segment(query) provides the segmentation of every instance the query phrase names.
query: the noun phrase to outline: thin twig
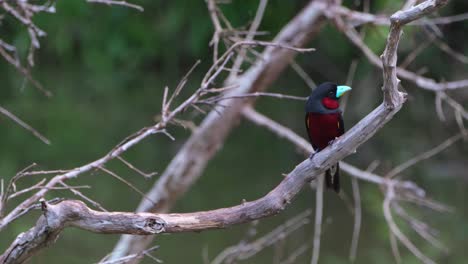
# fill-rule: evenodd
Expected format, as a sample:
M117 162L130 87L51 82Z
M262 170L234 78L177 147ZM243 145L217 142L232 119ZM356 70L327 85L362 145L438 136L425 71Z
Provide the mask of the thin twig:
M49 170L47 171L31 171L23 172L22 175L23 176L43 175L52 174L57 174L66 173L70 171L71 170Z
M271 97L281 99L285 99L302 101L306 101L307 97L294 96L277 93L261 92L257 92L253 93L240 95L225 96L213 97L207 100L202 100L205 102L211 103L215 103L220 101L232 99L244 99L250 97Z
M396 237L393 232L389 232L390 247L391 247L392 254L395 259L395 261L397 264L401 264L402 263L400 251L398 246L398 242Z
M455 111L460 113L460 114L464 119L468 120L468 111L466 111L462 105L450 97L445 93L443 92L439 92L438 94L437 92L437 97L439 97L442 102L442 100L444 101L450 105ZM443 112L442 110L439 111ZM441 109L441 106L440 107Z
M351 180L352 188L353 192L354 208L354 220L352 240L350 249L349 258L352 263L354 263L356 259L359 240L361 225L362 214L361 207L361 201L359 184L358 180L354 177L352 177Z
M165 128L176 116L196 102L207 88L222 71L222 68L209 75L207 75L209 79L203 82L200 88L199 88L188 98L168 113L166 119L161 121L150 127L146 127L134 133L123 140L115 147L104 156L92 162L70 170L65 173L56 176L50 180L46 185L47 188L43 188L14 208L10 213L0 220L0 231L10 223L15 220L20 216L24 215L25 208L28 208L44 196L50 188L64 181L64 180L76 177L81 174L88 172L96 168L99 168L111 160L117 157L149 136L159 133L165 133ZM223 57L227 61L222 63L223 66L230 58L231 54ZM79 191L71 189L78 195L79 195Z
M98 264L114 264L127 263L131 260L133 260L137 258L141 258L149 253L158 249L159 249L159 246L154 246L139 253L135 254L128 255L117 259L107 261L105 260L100 261ZM154 260L158 263L162 263L162 261L158 259L156 259Z
M23 175L23 173L35 166L37 165L36 163L32 163L20 171L14 176L11 178L6 187L5 191L3 191L3 180L2 183L2 196L0 196L1 203L0 204L0 218L3 217L6 206L8 199L9 196L12 191L16 193L16 184L15 186L16 181L20 179Z
M309 247L310 246L303 244L305 245L302 245L293 251L288 257L288 258L281 262L280 264L291 264L298 263L297 260L298 257L307 252L307 250Z
M317 264L319 259L320 249L320 240L322 227L323 209L323 203L324 181L324 174L317 178L316 199L316 203L315 220L314 229L313 242L312 257L310 263L313 264Z
M462 134L458 134L449 138L440 144L433 148L418 155L413 158L410 159L396 167L389 172L387 173L385 177L392 178L400 174L405 170L421 161L428 159L444 150L449 147L462 138Z
M431 244L436 248L440 250L446 254L449 252L448 248L439 241L432 233L435 233L433 229L427 224L422 221L415 218L409 215L400 205L394 203L393 207L394 211L408 223L412 229L416 231L420 236Z
M91 3L95 3L111 5L122 6L127 7L138 10L138 11L143 12L144 10L144 8L142 6L131 3L125 2L127 1L122 1L104 0L87 0L87 2Z
M74 189L82 189L86 188L87 189L91 188L90 186L86 185L77 186L63 187L49 187L43 186L43 184L46 180L47 179L42 179L42 180L32 186L29 187L16 192L9 195L8 200L12 199L25 193L29 192L33 190L47 188L50 190L64 190L73 188Z
M59 184L70 190L73 194L81 198L85 201L89 202L91 204L96 208L97 208L102 211L107 212L107 210L98 202L83 194L83 193L71 186L70 186L62 181L60 181Z
M259 3L255 17L244 40L245 41L252 41L262 20L264 12L268 2L268 0L260 0ZM233 70L227 80L231 80L237 76L237 72L241 69L242 63L246 54L246 50L243 48L241 48L233 64L232 68Z
M419 259L426 264L434 264L436 263L423 254L412 242L404 235L396 224L393 218L391 211L391 205L395 197L395 193L392 185L389 185L386 194L383 206L384 215L391 232L395 235L398 240Z
M220 35L222 34L223 30L218 15L219 10L216 4L215 0L207 0L207 4L210 16L211 19L215 30L214 31L213 36L210 42L210 46L213 46L213 63L216 63L218 60L218 54Z
M315 89L316 85L314 81L312 79L302 67L294 60L290 64L293 69L306 84L309 88L311 90Z
M459 89L463 88L468 87L468 80L462 80L447 82L437 82L432 79L424 77L418 74L396 66L397 76L406 80L410 81L419 87L425 89L433 91L440 91L454 89ZM362 51L367 58L371 64L379 68L383 68L381 61L379 58L364 42L357 31L349 25L344 22L339 18L333 16L333 13L328 15L333 17L337 27L342 33L346 35L351 42Z
M262 250L268 247L273 245L280 240L290 235L295 231L300 229L300 228L309 223L308 219L311 213L311 210L307 210L291 218L281 225L264 235L251 242L242 241L236 245L229 247L225 249L216 256L210 264L220 264L225 262L248 259L257 254Z
M351 63L349 68L345 84L352 87L357 68L358 62L358 60L354 59ZM343 113L345 112L347 104L349 99L349 95L345 95L341 100L340 107Z
M46 144L49 145L50 145L50 140L48 139L32 127L24 122L16 116L10 112L6 109L0 106L0 113L4 115L22 127L33 134L36 137Z
M118 156L117 159L118 159L128 167L139 174L148 179L157 174L157 172L146 173L137 168L120 156Z
M153 203L155 202L150 199L150 198L146 196L146 194L139 189L128 181L118 175L110 170L103 167L99 167L99 169L115 178L128 186L139 194L145 199Z
M416 48L411 51L411 53L409 53L403 61L404 62L400 63L399 67L403 69L407 68L417 57L420 53L424 51L429 45L431 45L436 38L436 36L435 35L431 35L428 40L424 41Z

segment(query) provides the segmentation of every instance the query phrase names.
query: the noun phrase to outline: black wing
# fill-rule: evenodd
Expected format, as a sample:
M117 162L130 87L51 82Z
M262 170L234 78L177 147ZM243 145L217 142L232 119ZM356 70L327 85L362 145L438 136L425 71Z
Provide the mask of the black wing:
M338 126L340 136L344 134L345 132L344 123L342 115L341 114L339 115Z
M309 139L309 141L312 145L312 137L311 139L309 131L310 127L310 126L308 118L308 113L306 113L305 118L306 133ZM315 146L312 147L315 149Z

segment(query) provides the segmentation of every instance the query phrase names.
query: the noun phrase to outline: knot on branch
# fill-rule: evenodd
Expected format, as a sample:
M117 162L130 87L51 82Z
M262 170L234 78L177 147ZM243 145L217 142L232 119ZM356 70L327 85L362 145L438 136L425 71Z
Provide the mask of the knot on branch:
M144 226L144 230L150 232L154 234L156 234L164 232L167 224L162 218L148 217Z
M390 21L392 25L397 26L401 26L402 22L401 21L401 17L404 13L404 12L400 10L396 12L391 16L390 17Z

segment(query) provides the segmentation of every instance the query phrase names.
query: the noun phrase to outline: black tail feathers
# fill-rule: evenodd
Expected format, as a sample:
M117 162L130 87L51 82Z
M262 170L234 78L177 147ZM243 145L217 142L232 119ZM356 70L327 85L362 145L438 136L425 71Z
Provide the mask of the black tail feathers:
M339 163L336 164L329 168L331 169L326 170L325 175L325 182L326 186L328 189L332 189L337 193L341 192L340 191L339 172L340 168L339 167Z

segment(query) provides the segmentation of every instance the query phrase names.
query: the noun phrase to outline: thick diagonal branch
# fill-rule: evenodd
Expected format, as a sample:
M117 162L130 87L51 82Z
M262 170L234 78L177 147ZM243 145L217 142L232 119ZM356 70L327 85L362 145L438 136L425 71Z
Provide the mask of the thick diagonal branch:
M250 97L243 100L227 100L222 102L226 107L211 111L198 128L187 141L170 163L164 172L147 195L156 205L143 200L139 206L137 211L166 212L173 206L175 202L199 177L210 160L217 152L232 129L240 120L242 108L254 101ZM229 85L237 84L238 88L232 90L226 96L236 96L265 90L290 63L296 52L276 47L267 47L255 64L242 75L234 79ZM276 37L274 42L296 47L303 47L321 27L323 20L320 9L326 4L324 0L311 2L304 10L288 23ZM148 237L133 237L123 236L114 250L113 258L117 258L143 250L152 238Z
M370 113L329 147L314 155L313 159L307 159L296 166L281 182L278 186L260 199L235 206L208 211L183 214L117 213L100 212L89 209L82 202L68 201L53 205L42 202L44 215L38 221L35 227L19 236L0 258L1 263L22 263L46 246L54 242L62 230L68 226L73 226L94 232L103 233L147 234L199 231L226 227L273 215L282 211L300 191L305 184L314 179L331 165L351 154L387 123L401 108L405 100L405 95L398 91L398 80L396 76L396 54L403 23L407 23L424 15L446 2L433 0L425 2L404 12L397 12L392 18L392 24L386 48L382 58L384 73L384 102ZM208 159L214 154L233 125L230 121L226 126L226 119L236 121L243 108L250 101L231 100L221 117L216 114L210 114L181 152L176 157L162 177L162 185L156 184L156 193L149 193L152 200L157 200L161 203L156 207L142 203L139 209L164 209L170 206L180 192L168 197L167 191L179 191L184 192L187 187L203 169ZM285 67L292 56L292 51L277 50L273 47L265 51L263 60L239 79L239 88L231 94L255 91L263 88L271 82L271 78ZM288 45L301 47L312 32L308 31L301 35L287 27L279 36L286 38ZM305 15L299 23L303 26L304 20L315 14L318 20L320 16L317 10L307 12L306 7ZM196 138L215 144L204 145L191 139ZM203 129L221 129L215 133L202 133ZM206 155L203 160L186 154ZM187 145L193 147L196 152L187 151ZM225 126L213 127L219 121ZM183 178L187 175L197 175L193 178ZM170 181L171 177L178 177L176 182ZM221 137L214 140L206 136ZM176 184L174 186L166 185L168 183Z
M232 225L244 223L276 214L282 211L300 191L305 184L313 180L328 167L351 153L374 134L397 112L399 108L389 110L382 104L363 119L347 133L339 139L331 146L316 154L313 159L307 159L295 167L279 185L260 199L231 207L201 212L178 214L127 213L115 212L100 212L89 209L84 203L77 201L67 201L54 205L42 202L44 214L38 221L35 227L23 234L19 235L9 248L0 258L0 263L22 263L41 250L55 241L63 228L70 226L78 227L92 232L149 235L159 233L170 233L200 231L211 229L225 228Z

